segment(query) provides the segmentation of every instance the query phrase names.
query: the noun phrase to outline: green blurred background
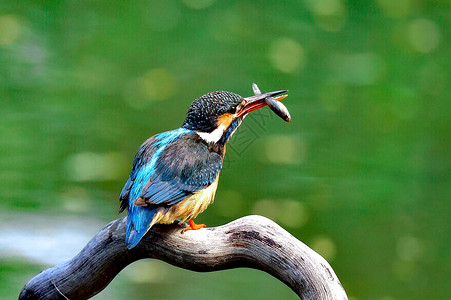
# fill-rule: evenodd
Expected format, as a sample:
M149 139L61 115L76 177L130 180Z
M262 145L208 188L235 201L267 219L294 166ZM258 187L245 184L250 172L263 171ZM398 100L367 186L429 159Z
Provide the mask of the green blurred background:
M351 299L448 299L451 293L450 216L451 169L450 32L451 1L389 0L367 1L322 0L286 1L226 1L204 0L164 1L1 1L0 9L0 299L15 299L23 285L41 270L73 257L105 223L118 218L118 196L127 178L137 148L149 136L181 126L190 101L207 92L222 89L250 96L252 82L258 83L262 91L289 89L289 97L284 101L294 118L288 125L265 108L246 119L230 143L215 203L196 220L214 227L253 213L271 218L329 260ZM159 261L146 260L127 267L96 299L296 299L295 293L262 271L243 269L203 274L179 269Z

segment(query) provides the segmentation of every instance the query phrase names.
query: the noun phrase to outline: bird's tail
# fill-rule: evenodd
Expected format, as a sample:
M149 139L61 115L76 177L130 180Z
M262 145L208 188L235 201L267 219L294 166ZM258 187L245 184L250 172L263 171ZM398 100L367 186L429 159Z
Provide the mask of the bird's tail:
M137 245L148 230L154 223L155 221L153 220L157 212L157 210L153 208L132 205L132 206L129 210L127 221L126 244L128 249L131 249Z

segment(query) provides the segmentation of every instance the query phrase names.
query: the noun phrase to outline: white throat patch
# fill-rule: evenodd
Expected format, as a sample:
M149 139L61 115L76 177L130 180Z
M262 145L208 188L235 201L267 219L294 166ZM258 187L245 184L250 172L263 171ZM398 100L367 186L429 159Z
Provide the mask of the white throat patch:
M221 125L220 126L210 133L204 132L196 132L202 139L208 143L215 143L219 141L223 135L224 133L225 127Z

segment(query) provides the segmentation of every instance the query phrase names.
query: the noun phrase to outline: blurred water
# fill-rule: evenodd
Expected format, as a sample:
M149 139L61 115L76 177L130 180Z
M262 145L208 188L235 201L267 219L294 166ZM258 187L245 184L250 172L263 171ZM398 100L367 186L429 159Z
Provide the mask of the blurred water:
M35 264L51 266L68 260L75 256L87 243L104 225L98 221L90 219L76 217L48 216L42 216L30 214L15 214L11 215L3 215L0 224L0 262L8 259L25 261L31 264Z

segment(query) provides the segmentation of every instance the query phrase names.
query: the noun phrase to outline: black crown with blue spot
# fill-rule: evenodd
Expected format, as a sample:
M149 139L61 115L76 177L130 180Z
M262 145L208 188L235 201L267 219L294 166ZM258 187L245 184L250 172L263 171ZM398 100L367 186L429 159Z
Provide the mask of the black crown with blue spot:
M214 130L216 126L216 121L218 117L232 110L242 102L243 97L235 93L224 91L215 91L206 94L194 100L188 110L187 116L182 126L187 129L204 132L210 132Z

